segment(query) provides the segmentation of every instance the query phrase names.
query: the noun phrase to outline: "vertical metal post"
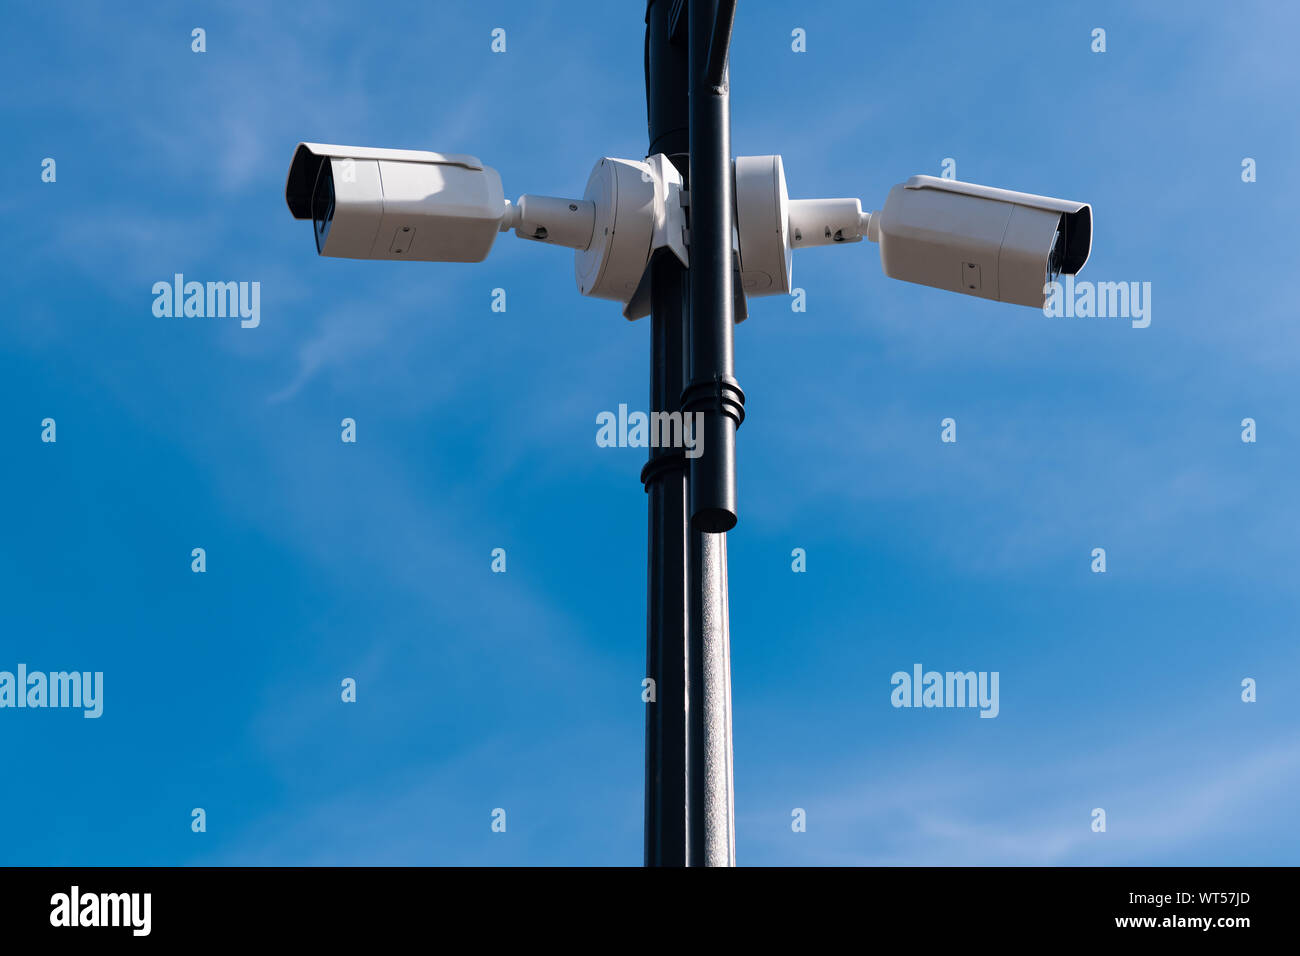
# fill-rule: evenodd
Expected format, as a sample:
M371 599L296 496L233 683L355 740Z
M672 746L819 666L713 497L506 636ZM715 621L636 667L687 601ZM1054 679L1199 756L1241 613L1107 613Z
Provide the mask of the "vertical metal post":
M734 866L733 764L725 533L737 523L735 432L743 419L744 396L734 375L733 199L727 55L736 0L689 0L689 172L690 286L688 384L682 395L682 412L702 416L703 427L696 434L701 453L690 461L689 486L691 516L687 637L688 675L687 745L688 865Z
M687 780L688 866L735 866L734 810L726 534L691 531L688 648L688 707Z
M728 532L737 523L736 460L735 438L744 414L744 396L734 375L733 339L734 317L733 190L727 57L735 0L689 0L690 140L689 208L691 293L689 379L683 398L683 412L703 414L702 453L690 462L691 525L706 533Z
M648 496L647 676L654 681L654 697L646 704L645 779L645 865L650 866L683 866L687 864L687 821L686 746L689 525L687 467L683 449L652 448L641 476ZM686 26L682 0L651 0L647 4L645 58L649 144L647 154L666 153L686 178L689 148ZM688 272L673 255L659 255L651 264L651 411L678 411L684 382L685 335L690 305Z
M733 375L732 191L726 61L735 0L647 0L646 67L649 154L666 153L681 172L689 194L690 270L683 269L672 255L658 255L651 265L651 410L701 414L704 425L694 435L704 451L688 464L682 449L654 448L641 476L649 497L647 675L655 681L655 699L647 704L646 744L645 861L647 865L735 865L730 682L725 532L736 524L735 431L743 417L743 395Z

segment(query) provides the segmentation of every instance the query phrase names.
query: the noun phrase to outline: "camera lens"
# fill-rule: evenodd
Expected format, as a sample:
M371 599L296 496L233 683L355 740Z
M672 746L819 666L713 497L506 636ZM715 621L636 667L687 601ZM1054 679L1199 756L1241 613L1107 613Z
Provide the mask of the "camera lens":
M334 214L335 204L335 195L332 171L332 161L326 157L321 164L318 172L311 205L316 243L318 253L322 253Z
M1047 282L1055 281L1061 272L1065 261L1066 247L1065 217L1062 216L1053 237L1051 247L1049 251L1047 266Z

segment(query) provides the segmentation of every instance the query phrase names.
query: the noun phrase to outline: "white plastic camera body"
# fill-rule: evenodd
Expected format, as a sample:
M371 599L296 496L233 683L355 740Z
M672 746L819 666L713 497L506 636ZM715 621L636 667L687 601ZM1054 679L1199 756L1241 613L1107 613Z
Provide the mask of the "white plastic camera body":
M486 258L498 233L513 229L519 237L575 250L575 279L581 294L623 302L629 319L649 313L648 263L656 249L669 248L684 264L688 263L680 175L665 155L650 156L644 162L604 157L593 168L582 200L526 194L513 204L505 200L499 174L472 156L411 150L299 143L286 182L285 198L295 218L312 220L319 255L368 259L478 262Z
M365 259L476 262L486 258L495 240L505 205L500 175L472 156L411 150L299 143L286 181L286 200L295 218L312 220L319 255Z
M883 210L869 217L868 238L879 243L882 268L886 275L898 279L999 301L1041 308L1046 300L1045 285L1060 274L1077 274L1089 257L1092 235L1091 207L1087 204L920 175L892 188Z

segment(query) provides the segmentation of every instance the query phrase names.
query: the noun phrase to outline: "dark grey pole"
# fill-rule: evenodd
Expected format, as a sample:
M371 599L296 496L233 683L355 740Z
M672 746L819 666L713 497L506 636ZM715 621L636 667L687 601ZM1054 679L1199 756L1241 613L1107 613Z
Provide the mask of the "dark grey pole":
M689 205L691 300L687 388L683 396L683 411L703 414L703 452L690 463L691 524L703 532L728 532L737 522L735 436L744 414L744 396L735 377L733 353L734 305L732 230L732 173L727 55L736 0L689 0L690 140Z
M689 517L686 460L682 449L652 448L641 478L648 496L647 676L655 682L655 699L647 703L645 754L645 866L683 866L687 864L686 765L688 538ZM680 0L650 0L647 4L645 58L649 144L647 155L666 153L686 178L689 148L686 18ZM689 274L672 254L657 255L651 264L651 353L650 410L677 412L684 383L686 318L689 314Z
M689 487L691 520L688 607L687 808L689 865L729 866L735 863L726 533L737 523L735 432L743 419L744 396L734 375L733 340L734 322L732 224L732 173L727 56L736 0L689 0L690 151L689 174L690 286L688 328L688 384L681 398L684 413L702 413L701 454L690 460Z
M645 62L650 154L666 153L680 171L689 194L690 270L682 268L673 255L660 251L651 264L651 411L702 412L702 455L688 463L682 449L654 448L641 476L649 497L647 675L655 681L655 699L646 705L645 865L735 865L730 684L725 532L735 525L735 431L743 417L743 396L732 370L733 292L731 237L732 194L726 61L735 0L647 0Z

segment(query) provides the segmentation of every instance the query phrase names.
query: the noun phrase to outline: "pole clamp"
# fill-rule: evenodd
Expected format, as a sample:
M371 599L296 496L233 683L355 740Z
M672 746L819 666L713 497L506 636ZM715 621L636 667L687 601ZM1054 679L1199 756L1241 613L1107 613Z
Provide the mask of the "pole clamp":
M735 421L737 428L742 424L745 416L744 408L745 396L743 391L736 380L729 376L716 376L712 379L694 382L683 390L681 397L681 406L683 414L699 411L717 411L730 417Z

